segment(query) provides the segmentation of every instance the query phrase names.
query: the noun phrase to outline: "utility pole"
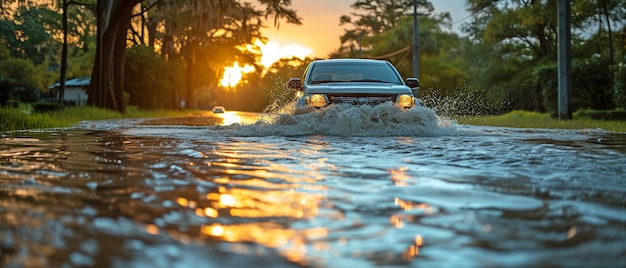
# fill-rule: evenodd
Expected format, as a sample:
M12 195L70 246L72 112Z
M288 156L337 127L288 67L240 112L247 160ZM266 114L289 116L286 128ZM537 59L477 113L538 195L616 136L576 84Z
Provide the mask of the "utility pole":
M412 55L413 53L412 62L412 67L413 77L420 79L419 78L419 58L418 31L417 10L417 0L413 0L413 44Z
M571 101L571 30L571 5L570 0L559 0L558 5L558 115L560 120L572 120Z

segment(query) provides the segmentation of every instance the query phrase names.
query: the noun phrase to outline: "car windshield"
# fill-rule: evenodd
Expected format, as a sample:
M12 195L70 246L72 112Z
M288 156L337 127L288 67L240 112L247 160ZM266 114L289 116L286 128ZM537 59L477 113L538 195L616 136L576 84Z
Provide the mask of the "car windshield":
M402 84L402 83L398 76L390 66L382 62L375 62L373 63L360 63L356 64L352 63L319 63L313 67L310 78L310 84L315 84L335 82L376 82L383 83Z

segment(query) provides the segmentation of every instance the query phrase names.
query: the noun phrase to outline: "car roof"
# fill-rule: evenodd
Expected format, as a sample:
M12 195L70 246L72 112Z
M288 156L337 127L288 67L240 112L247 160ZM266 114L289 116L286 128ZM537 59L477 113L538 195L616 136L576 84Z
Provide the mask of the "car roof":
M387 61L385 60L370 59L350 58L335 58L333 59L324 59L316 60L313 62L320 63L360 63L358 62L367 63L387 63Z

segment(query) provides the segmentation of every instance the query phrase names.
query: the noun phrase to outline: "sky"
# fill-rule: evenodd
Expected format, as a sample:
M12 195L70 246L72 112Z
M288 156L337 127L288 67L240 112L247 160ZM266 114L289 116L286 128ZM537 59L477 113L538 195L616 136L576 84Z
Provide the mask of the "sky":
M344 33L344 26L339 26L339 19L341 15L350 15L354 10L349 6L357 0L292 0L292 6L297 12L302 19L302 25L292 25L282 21L278 29L270 25L261 32L270 39L271 45L285 52L299 49L299 54L305 54L309 52L308 56L318 58L325 58L330 53L336 50L340 45L339 37ZM431 0L435 8L435 13L450 12L453 20L453 30L458 31L461 24L468 21L469 17L469 13L465 10L465 0Z

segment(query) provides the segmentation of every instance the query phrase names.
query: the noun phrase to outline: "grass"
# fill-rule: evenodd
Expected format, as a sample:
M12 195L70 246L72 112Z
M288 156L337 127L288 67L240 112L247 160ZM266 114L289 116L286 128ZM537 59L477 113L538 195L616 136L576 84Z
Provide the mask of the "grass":
M0 108L0 132L19 130L36 129L48 128L69 127L83 121L91 121L112 119L133 118L158 118L178 116L185 116L195 112L187 111L161 110L148 110L150 111L139 110L134 107L127 107L127 113L124 115L110 110L88 107L67 107L60 111L44 113L30 113L30 106L23 105L18 108Z
M47 115L41 114L28 115L17 109L6 109L2 108L4 109L0 109L0 131L7 131L24 129L45 128L55 127L56 123Z
M111 119L134 118L160 118L201 114L201 111L146 110L140 110L134 107L127 107L127 114L123 115L109 110L87 107L68 107L60 111L37 114L29 114L29 106L24 105L14 109L0 108L0 132L19 130L64 127L69 127L82 121L91 121ZM522 111L514 111L503 115L487 116L460 116L453 118L460 124L491 126L525 128L547 128L570 129L595 129L600 128L608 131L619 132L626 132L626 121L610 120L601 120L591 119L588 112L579 112L574 114L573 119L564 121L553 118L548 114Z
M560 120L556 118L552 118L549 114L523 111L514 111L503 115L485 116L461 116L453 118L460 124L491 126L525 128L544 128L567 129L595 129L600 128L608 131L619 132L626 132L626 121L612 120L600 120L592 119L583 112L574 113L572 120Z

